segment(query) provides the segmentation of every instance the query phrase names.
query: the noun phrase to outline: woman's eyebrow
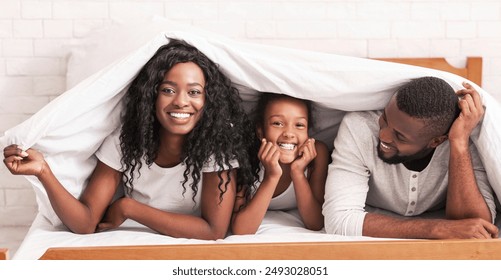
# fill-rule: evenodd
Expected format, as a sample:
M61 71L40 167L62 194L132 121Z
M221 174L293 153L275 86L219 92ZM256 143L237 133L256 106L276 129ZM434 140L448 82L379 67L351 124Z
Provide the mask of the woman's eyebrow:
M177 86L177 83L174 82L169 80L164 80L159 84L167 84L175 86Z
M189 86L198 86L204 88L204 86L197 82L192 82L194 83L188 83Z

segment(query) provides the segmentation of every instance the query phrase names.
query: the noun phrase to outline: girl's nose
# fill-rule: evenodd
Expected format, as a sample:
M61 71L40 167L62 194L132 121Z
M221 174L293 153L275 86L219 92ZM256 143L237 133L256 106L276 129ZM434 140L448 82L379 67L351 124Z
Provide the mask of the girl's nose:
M288 129L286 129L284 130L282 135L287 138L293 138L295 137L294 133L293 133Z

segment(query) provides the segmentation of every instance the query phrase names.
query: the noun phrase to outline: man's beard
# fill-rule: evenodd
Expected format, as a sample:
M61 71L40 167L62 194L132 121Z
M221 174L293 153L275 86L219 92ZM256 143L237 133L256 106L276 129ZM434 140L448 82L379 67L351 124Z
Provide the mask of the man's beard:
M398 164L405 163L424 158L427 154L428 155L431 149L427 148L425 148L412 155L408 155L404 156L397 154L389 158L387 158L383 157L384 154L380 146L380 142L377 147L377 149L378 157L384 162L388 164Z

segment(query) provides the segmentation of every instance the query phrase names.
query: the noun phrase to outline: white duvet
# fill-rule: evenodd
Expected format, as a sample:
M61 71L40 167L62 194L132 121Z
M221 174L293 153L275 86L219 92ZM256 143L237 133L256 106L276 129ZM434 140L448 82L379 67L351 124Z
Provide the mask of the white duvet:
M124 90L140 69L161 45L166 44L169 38L183 39L197 47L220 66L240 90L246 104L252 104L256 97L256 91L278 92L315 101L316 112L316 129L313 136L324 141L331 147L340 121L346 111L382 109L399 85L413 78L424 76L436 76L444 79L457 90L465 79L456 75L431 69L373 60L245 43L203 33L179 31L156 31L137 48L68 90L50 103L28 120L9 130L0 139L0 149L15 142L25 148L33 147L43 152L58 178L74 196L78 197L84 188L96 162L94 154L106 136L119 125L120 101ZM43 188L37 180L28 176L36 192L39 214L28 236L15 258L38 258L46 248L56 246L135 244L202 242L191 240L178 240L141 231L135 233L119 233L122 237L116 238L119 232L114 232L83 236L57 230L62 224L53 211ZM500 105L489 93L474 85L481 94L486 109L484 119L472 137L482 157L489 179L497 196L501 196L501 129L498 123L501 119ZM304 233L296 228L289 230L284 226L276 232L291 232L290 240L327 240L341 238L317 233ZM248 237L229 237L223 242L272 240L271 234L261 240L259 235ZM29 238L38 232L44 237ZM275 240L282 240L283 235L279 235Z

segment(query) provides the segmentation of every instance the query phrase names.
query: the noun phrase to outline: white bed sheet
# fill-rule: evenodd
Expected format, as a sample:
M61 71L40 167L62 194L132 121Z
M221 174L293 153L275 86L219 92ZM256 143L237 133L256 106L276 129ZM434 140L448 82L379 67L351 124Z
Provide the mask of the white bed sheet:
M24 240L12 258L14 260L28 260L39 259L47 249L55 247L103 246L134 245L209 244L233 243L302 242L360 241L365 240L390 240L381 238L359 237L350 237L338 235L326 234L324 230L318 231L312 231L304 228L296 210L286 212L282 211L269 211L266 215L256 234L252 235L230 235L223 239L212 241L170 237L157 233L146 227L131 220L127 220L119 229L91 234L76 234L69 232L67 228L61 225L53 226L49 220L40 214L36 217Z

